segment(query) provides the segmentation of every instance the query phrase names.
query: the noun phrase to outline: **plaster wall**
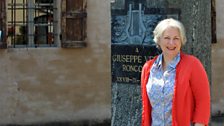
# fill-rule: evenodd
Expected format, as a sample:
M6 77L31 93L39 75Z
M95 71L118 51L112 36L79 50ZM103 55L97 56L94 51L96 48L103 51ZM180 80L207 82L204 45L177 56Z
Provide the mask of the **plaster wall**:
M54 48L15 48L1 49L0 52L0 103L0 124L20 124L45 122L64 121L89 120L101 120L110 119L111 97L110 84L111 80L110 75L110 26L110 1L106 0L87 0L87 47L83 48L70 49L66 49L58 47Z

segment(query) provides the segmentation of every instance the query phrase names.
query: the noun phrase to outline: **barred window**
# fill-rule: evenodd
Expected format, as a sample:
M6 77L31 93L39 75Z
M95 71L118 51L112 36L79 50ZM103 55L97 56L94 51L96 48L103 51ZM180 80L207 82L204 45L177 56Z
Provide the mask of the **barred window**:
M54 47L75 48L86 47L86 27L87 15L86 10L87 0L0 0L1 9L0 16L1 20L0 25L1 38L0 47L10 47L14 48L21 47ZM5 21L7 16L7 22ZM7 39L7 45L6 42L6 37ZM7 7L4 6L7 5Z
M60 33L58 27L57 27L59 22L57 17L58 11L57 4L58 0L7 0L7 10L8 8L7 15L8 21L7 25L8 31L8 46L13 47L40 47L44 46L48 47L52 46L56 46L58 45L59 33Z

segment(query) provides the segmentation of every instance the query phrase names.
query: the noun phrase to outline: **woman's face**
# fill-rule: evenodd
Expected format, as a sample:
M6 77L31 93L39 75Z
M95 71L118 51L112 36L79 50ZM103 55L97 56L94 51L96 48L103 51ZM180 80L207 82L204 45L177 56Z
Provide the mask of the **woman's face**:
M162 54L163 52L164 57L169 58L171 60L180 52L181 46L181 39L179 30L177 28L169 27L163 32L163 33L159 40L159 43L158 43L161 49L162 49Z

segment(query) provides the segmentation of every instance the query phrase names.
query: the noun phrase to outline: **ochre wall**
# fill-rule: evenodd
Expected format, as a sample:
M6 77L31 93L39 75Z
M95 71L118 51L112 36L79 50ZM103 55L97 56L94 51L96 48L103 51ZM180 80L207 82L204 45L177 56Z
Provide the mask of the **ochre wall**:
M87 37L87 48L65 49L59 47L53 48L15 48L1 49L0 52L0 103L0 124L12 123L17 124L59 121L93 120L101 120L110 119L111 99L111 92L110 49L110 1L106 0L87 0Z

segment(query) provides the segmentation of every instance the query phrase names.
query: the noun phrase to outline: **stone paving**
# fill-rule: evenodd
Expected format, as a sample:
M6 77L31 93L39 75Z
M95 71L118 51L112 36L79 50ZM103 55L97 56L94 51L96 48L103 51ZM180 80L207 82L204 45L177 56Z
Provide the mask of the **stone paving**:
M20 125L16 124L0 125L3 126L111 126L111 124L110 120L105 120L101 122L88 121L72 122L54 122L50 123L38 124L34 124ZM217 116L219 117L212 117L211 121L210 126L224 126L224 116L219 116L221 117Z

